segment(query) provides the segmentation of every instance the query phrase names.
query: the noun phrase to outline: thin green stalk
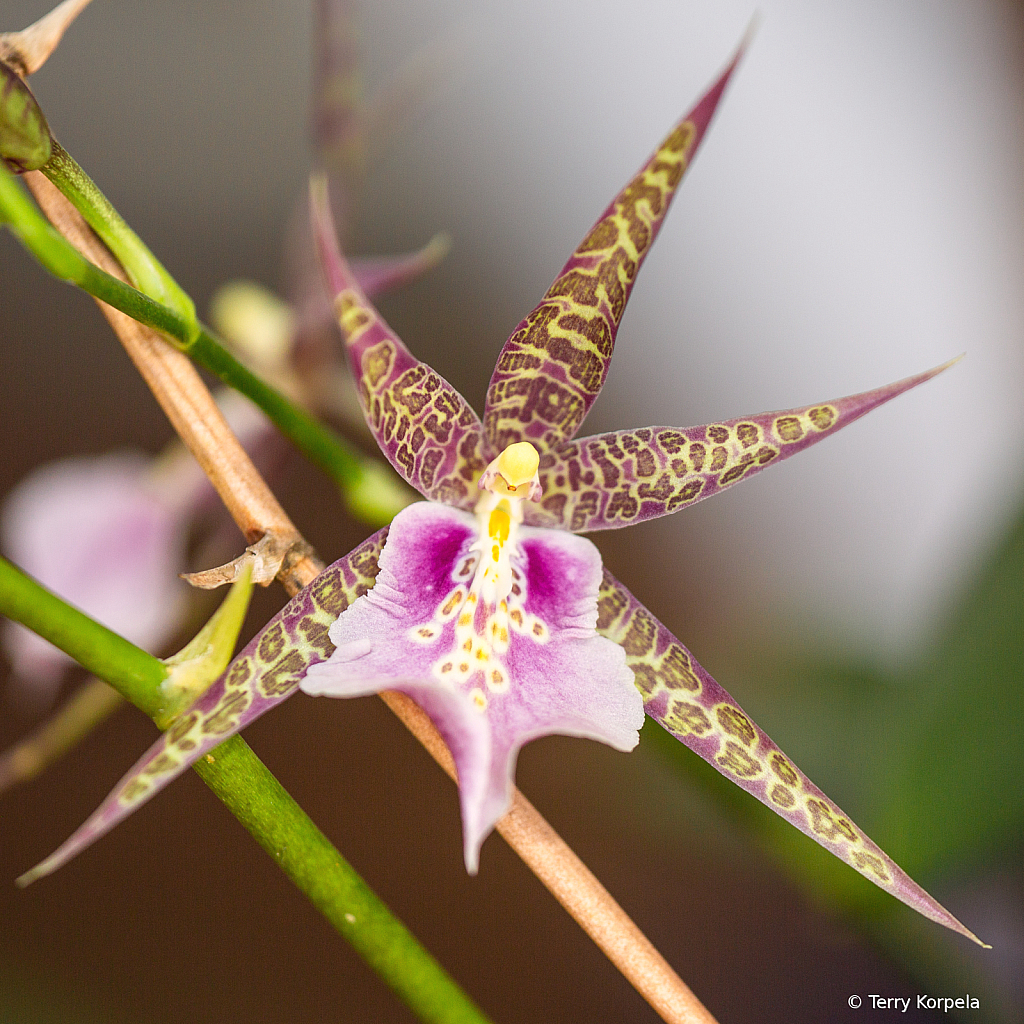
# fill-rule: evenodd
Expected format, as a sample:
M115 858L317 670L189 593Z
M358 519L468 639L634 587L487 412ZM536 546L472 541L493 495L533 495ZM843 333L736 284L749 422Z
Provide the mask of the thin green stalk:
M12 747L0 753L0 793L14 785L33 779L80 742L102 722L125 704L124 698L103 680L92 678L85 683L50 717Z
M421 1020L430 1024L487 1024L488 1019L339 853L241 738L236 734L195 765L196 772L358 954ZM161 685L168 672L164 664L59 599L7 561L0 558L0 613L24 624L70 654L152 717L159 717L163 704Z
M238 734L220 745L214 753L196 763L195 770L288 876L366 962L423 1021L480 1024L487 1019L337 851Z
M194 303L123 219L94 182L58 142L51 135L52 156L40 169L72 203L89 225L105 243L124 268L130 280L140 291L175 310L187 321L196 322Z
M0 218L47 270L164 335L174 345L259 406L291 442L346 490L361 485L372 463L337 434L260 379L235 358L207 328L96 267L55 230L9 172L0 165Z
M102 678L152 718L160 714L164 703L161 685L170 672L162 662L65 602L5 559L0 558L0 614L23 624L67 653L89 671Z
M205 325L200 324L198 336L186 351L193 360L215 375L218 379L250 398L266 413L280 430L315 464L325 471L340 485L349 485L358 482L367 460L335 433L298 407L252 372L221 344Z
M195 337L197 328L178 312L153 299L95 266L55 230L10 172L0 164L0 223L5 223L22 243L51 274L77 286L142 323L158 331L179 348L185 350Z

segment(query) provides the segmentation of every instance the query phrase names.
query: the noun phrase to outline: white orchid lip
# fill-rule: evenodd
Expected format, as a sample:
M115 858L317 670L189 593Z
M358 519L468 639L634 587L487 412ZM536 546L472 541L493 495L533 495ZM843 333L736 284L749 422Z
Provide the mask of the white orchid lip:
M445 684L472 684L470 695L476 708L482 712L488 708L489 696L508 691L510 675L505 661L512 631L527 636L536 643L545 643L550 635L545 622L525 609L525 579L512 563L522 561L518 540L519 527L523 520L523 501L540 498L539 455L530 442L520 442L509 446L488 466L479 483L483 492L476 506L477 536L457 572L454 589L439 603L431 621L412 627L410 639L432 645L438 638L446 621L454 620L455 628L450 649L445 650L432 665L432 677Z
M301 685L307 693L346 697L392 689L407 693L431 716L452 751L459 773L467 870L476 872L480 843L510 804L516 755L524 743L552 732L597 739L625 751L635 746L643 719L642 699L621 646L596 634L598 591L602 576L599 552L589 541L564 531L537 529L520 523L525 498L486 489L474 514L435 503L414 503L396 516L378 561L379 571L374 587L344 610L328 632L336 650L325 663L311 665Z

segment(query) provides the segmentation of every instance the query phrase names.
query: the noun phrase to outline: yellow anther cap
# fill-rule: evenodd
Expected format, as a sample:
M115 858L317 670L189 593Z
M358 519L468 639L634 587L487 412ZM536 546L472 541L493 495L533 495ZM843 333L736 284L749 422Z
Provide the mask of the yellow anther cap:
M532 444L524 441L513 444L504 449L495 462L495 468L512 488L531 482L539 470L539 454Z

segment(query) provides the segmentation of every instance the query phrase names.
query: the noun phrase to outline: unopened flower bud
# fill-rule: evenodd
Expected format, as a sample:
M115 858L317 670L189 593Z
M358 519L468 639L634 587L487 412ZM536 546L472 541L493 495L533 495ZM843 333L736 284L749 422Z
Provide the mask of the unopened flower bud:
M52 153L52 141L46 119L30 89L14 70L4 62L0 60L0 155L6 166L17 173L38 169L48 162Z

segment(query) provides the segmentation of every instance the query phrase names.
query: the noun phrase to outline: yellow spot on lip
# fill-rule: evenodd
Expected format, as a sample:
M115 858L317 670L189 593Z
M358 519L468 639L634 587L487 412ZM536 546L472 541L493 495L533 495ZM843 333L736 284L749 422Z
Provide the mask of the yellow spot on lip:
M502 543L508 540L510 528L510 517L507 511L497 508L491 511L488 522L488 534L492 539Z

